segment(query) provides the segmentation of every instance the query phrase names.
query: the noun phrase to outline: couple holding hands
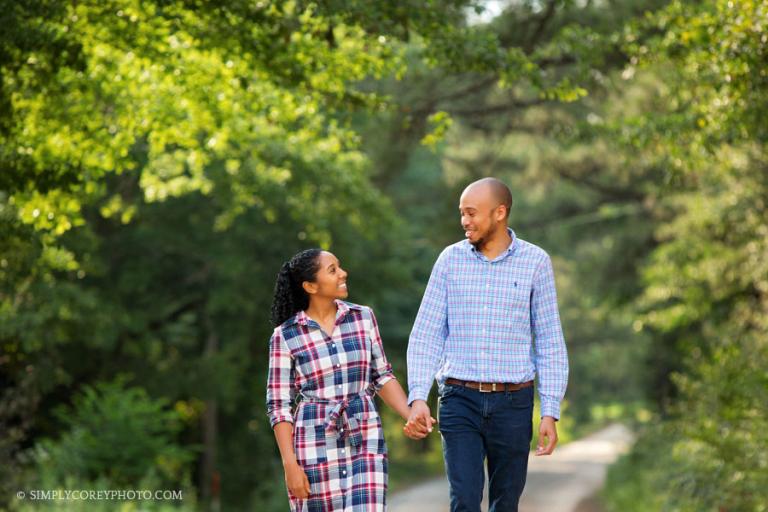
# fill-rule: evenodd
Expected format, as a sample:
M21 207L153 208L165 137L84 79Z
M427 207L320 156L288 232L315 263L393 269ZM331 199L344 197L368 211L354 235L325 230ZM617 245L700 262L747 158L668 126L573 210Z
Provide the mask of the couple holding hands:
M536 455L550 455L557 441L556 425L568 378L567 354L559 316L552 263L545 250L518 238L507 226L512 197L508 186L492 177L471 183L461 195L459 207L465 239L444 249L435 263L410 336L407 354L409 395L405 395L387 360L373 310L347 301L347 275L334 255L316 248L300 252L282 266L277 279L271 314L274 331L270 341L266 407L282 458L291 510L296 512L357 511L385 511L388 461L381 421L374 399L375 393L405 420L404 434L413 439L426 438L435 423L426 401L434 380L438 380L439 422L452 511L479 512L487 462L490 512L516 511L524 487L533 428L533 381L536 376L542 411Z

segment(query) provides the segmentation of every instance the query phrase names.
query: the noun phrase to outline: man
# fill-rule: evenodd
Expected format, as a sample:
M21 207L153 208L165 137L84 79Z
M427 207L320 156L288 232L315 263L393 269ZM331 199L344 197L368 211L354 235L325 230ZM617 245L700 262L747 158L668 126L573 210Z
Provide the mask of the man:
M516 511L525 483L530 443L532 438L533 380L536 374L542 411L536 455L551 455L557 442L556 425L568 378L567 354L558 312L554 276L550 258L544 250L518 238L507 225L512 198L509 188L496 178L485 178L470 184L461 195L459 208L466 239L446 248L435 263L411 334L407 353L410 415L405 431L424 438L432 429L433 420L426 402L434 378L438 381L440 398L438 418L450 491L451 511L479 512L484 482L484 461L488 463L490 512Z

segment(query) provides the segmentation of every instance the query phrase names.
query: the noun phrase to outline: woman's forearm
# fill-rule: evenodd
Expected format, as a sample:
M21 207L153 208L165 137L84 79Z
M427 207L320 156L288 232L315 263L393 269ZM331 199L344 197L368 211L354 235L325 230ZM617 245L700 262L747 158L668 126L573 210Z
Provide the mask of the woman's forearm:
M274 426L274 432L281 455L285 476L286 485L290 494L300 499L305 499L309 497L311 493L311 486L304 470L298 463L293 446L293 435L294 427L292 423L288 422L281 422Z
M274 426L274 433L281 456L282 462L284 467L297 463L295 452L293 446L293 435L294 427L292 423L288 422L280 422Z
M407 401L407 397L403 389L400 384L395 378L385 383L383 387L378 392L379 395L385 403L387 405L398 413L407 422L410 412Z

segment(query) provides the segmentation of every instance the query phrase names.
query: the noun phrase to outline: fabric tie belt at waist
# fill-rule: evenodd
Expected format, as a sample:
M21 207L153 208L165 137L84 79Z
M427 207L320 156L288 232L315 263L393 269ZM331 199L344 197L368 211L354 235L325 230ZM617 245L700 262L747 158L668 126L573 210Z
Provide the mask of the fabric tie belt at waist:
M302 395L302 402L316 403L332 406L328 414L325 424L325 432L331 434L338 432L341 438L347 437L352 446L359 446L362 442L362 430L360 422L357 418L349 416L348 409L351 406L362 405L361 401L371 395L365 389L363 392L340 401L313 398Z

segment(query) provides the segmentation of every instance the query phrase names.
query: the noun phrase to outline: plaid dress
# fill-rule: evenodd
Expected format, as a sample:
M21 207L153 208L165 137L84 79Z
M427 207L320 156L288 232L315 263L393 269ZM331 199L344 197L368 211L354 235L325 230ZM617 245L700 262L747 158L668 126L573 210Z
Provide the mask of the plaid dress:
M337 300L337 314L333 332L327 334L302 311L275 329L270 341L269 370L267 388L267 412L272 426L283 421L294 423L294 447L298 463L304 470L312 488L307 500L298 499L288 491L291 511L299 512L341 511L345 512L384 511L387 483L387 453L380 418L372 395L393 377L391 365L387 362L375 317L371 308ZM294 412L291 405L297 396L302 397Z

